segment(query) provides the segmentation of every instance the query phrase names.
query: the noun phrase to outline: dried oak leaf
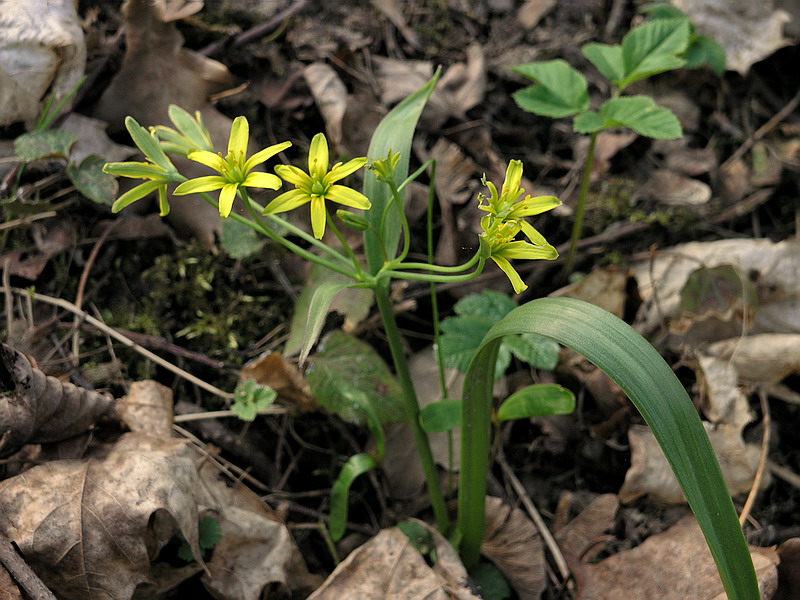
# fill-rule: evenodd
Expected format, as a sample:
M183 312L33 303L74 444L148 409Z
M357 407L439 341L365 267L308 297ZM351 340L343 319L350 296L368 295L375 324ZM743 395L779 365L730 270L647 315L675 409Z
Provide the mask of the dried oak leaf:
M383 600L406 600L410 598L424 598L428 600L475 600L479 599L467 586L467 573L451 545L437 532L422 522L416 521L430 532L436 549L437 559L434 567L429 567L423 556L412 544L408 537L397 528L383 530L371 540L354 551L340 563L325 583L310 596L307 600L362 600L368 598L379 598Z
M614 555L596 564L584 564L576 573L579 583L578 600L643 600L656 597L660 600L711 599L725 598L720 580L708 547L694 517L688 516L666 531L652 536L635 548ZM762 598L768 600L774 596L777 585L777 565L779 561L774 550L763 548L752 548L751 553L758 577Z
M120 438L105 459L51 461L0 483L0 530L16 544L38 576L63 600L128 600L139 586L155 585L155 574L151 562L179 529L198 557L198 512L194 494L200 483L189 447L178 439L159 439L139 433L129 433Z
M84 432L99 418L114 409L115 400L110 396L80 388L68 382L63 382L33 367L24 355L3 343L0 347L0 456L11 454L26 444L52 442L66 439Z

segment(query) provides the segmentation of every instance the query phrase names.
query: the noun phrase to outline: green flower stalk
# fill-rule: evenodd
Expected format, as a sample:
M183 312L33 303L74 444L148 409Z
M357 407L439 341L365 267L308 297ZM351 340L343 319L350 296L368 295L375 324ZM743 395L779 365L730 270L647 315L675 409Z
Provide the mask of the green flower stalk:
M554 247L548 243L542 234L526 221L524 217L533 216L550 210L562 204L558 198L551 196L532 197L528 195L521 199L525 191L520 187L523 170L522 163L518 160L511 160L507 168L505 180L499 194L495 185L483 177L482 182L490 191L490 197L479 194L479 209L490 213L481 219L481 251L486 258L491 258L503 271L512 283L515 293L519 294L528 288L508 259L551 260L558 258L558 254ZM530 241L516 240L517 235L521 232Z
M219 198L219 213L224 218L229 216L240 187L262 188L276 190L281 186L282 182L276 175L262 172L253 172L254 168L280 152L291 146L291 142L285 142L274 145L260 151L249 158L246 157L249 138L249 125L246 117L240 116L234 120L229 140L227 155L223 158L221 154L205 150L190 151L187 156L191 160L203 164L217 171L219 175L206 176L197 178L184 182L175 189L174 194L180 195L221 190Z
M313 138L310 146L308 158L308 173L292 165L277 165L274 171L284 180L295 185L296 189L283 193L271 201L264 210L265 215L290 211L307 203L311 203L311 219L313 235L317 239L323 239L327 220L326 199L347 206L365 210L371 208L371 203L367 197L353 189L335 183L362 168L367 162L366 158L356 158L344 163L337 163L329 170L329 159L328 144L324 134L318 133Z
M108 163L104 165L103 171L115 176L148 180L125 193L112 204L112 212L118 212L136 201L149 195L154 191L158 191L160 214L163 218L169 213L170 207L167 197L167 186L172 183L186 180L180 174L161 148L159 141L155 134L146 130L130 116L125 119L125 125L134 142L147 158L147 162L137 162L133 161Z

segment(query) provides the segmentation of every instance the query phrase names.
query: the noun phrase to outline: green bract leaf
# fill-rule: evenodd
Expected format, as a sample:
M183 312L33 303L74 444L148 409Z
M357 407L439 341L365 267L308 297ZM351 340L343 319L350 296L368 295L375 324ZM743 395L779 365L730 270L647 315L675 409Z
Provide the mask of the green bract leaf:
M381 160L386 158L391 150L400 155L395 171L395 183L398 185L407 178L412 139L419 117L441 74L438 70L431 80L422 88L401 102L385 116L373 134L367 155L370 160ZM395 208L390 208L391 194L387 185L378 181L375 172L368 170L364 176L364 195L368 197L372 204L371 209L366 212L366 217L373 229L364 232L365 250L370 271L375 274L383 267L387 253L389 259L395 257L399 243L401 220ZM400 194L403 201L406 195ZM385 218L383 214L388 210Z
M79 165L71 163L66 167L68 176L80 193L91 200L101 204L112 205L118 193L118 184L115 177L103 171L105 161L97 156L89 156Z
M72 146L77 140L76 134L67 131L57 130L44 130L24 134L15 139L14 146L16 155L28 162L50 157L68 157Z
M258 253L265 246L267 239L263 235L259 235L255 230L233 219L223 219L221 225L221 233L220 242L222 247L228 255L235 259L240 260L245 259Z
M307 378L317 401L329 410L349 421L361 424L366 423L366 416L360 404L361 397L355 395L354 391L363 392L372 404L381 423L407 421L399 385L386 364L371 346L344 332L334 331L325 338L323 349L313 356Z
M526 387L514 393L505 400L498 410L497 415L497 421L502 421L560 414L569 414L573 412L575 407L575 397L571 391L556 384L539 384Z
M600 109L600 113L606 120L606 126L625 126L642 135L657 139L676 139L682 137L683 133L677 117L668 109L659 106L648 96L624 96L607 101Z
M625 76L625 67L621 45L611 45L596 43L591 43L583 46L582 51L585 57L608 79L613 82L622 80Z
M512 71L537 82L535 85L519 90L513 94L513 98L522 109L537 114L554 118L566 117L587 110L589 106L588 86L585 77L563 60L555 60L531 63L511 67Z
M421 408L419 416L420 423L423 429L427 433L437 433L449 431L460 425L462 405L461 399L447 399L430 403Z
M679 56L688 48L690 37L690 25L687 18L680 19L661 19L648 22L630 31L622 40L622 51L625 68L625 77L620 81L614 79L613 83L621 90L632 83L656 74L685 66L685 60Z
M350 457L343 467L331 490L331 507L329 516L330 532L334 541L340 540L346 529L349 504L349 490L356 478L377 466L376 460L368 454L357 454Z
M573 127L576 133L594 133L605 128L605 119L599 114L593 111L589 111L575 116Z
M464 384L464 417L462 425L462 455L459 491L459 526L462 559L467 567L478 563L482 539L491 421L492 366L503 336L512 334L533 333L546 336L576 350L607 373L624 390L651 428L673 470L706 538L730 600L756 600L759 596L758 585L747 545L715 455L695 408L679 380L653 347L628 325L610 313L588 303L568 298L541 298L515 309L487 334L467 373Z

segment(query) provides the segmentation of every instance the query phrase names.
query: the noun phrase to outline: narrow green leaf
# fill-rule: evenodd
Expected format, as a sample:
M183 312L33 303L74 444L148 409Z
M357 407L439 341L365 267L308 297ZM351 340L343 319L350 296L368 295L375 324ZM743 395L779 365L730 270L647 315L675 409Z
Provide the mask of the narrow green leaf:
M459 528L462 557L467 568L477 563L483 534L486 479L488 464L491 400L491 373L502 336L524 332L547 336L576 350L611 376L627 394L651 428L673 470L706 538L730 600L755 600L759 597L758 586L747 545L718 463L696 409L677 377L651 345L628 325L613 315L593 305L571 298L541 298L516 309L488 332L465 377L462 434L462 468L459 489Z
M683 133L680 123L675 115L669 109L660 107L648 96L624 96L609 100L601 106L600 113L606 120L607 125L628 127L637 133L655 139L677 139L682 137Z
M421 408L419 416L420 423L423 429L427 433L437 433L449 431L460 425L462 405L461 399L447 399L430 403Z
M114 176L103 171L105 160L97 156L89 156L79 165L71 162L67 167L67 175L81 194L95 202L111 206L115 201L118 191L118 182Z
M576 133L588 134L598 132L606 127L606 120L599 114L592 111L588 111L575 116L573 127Z
M498 410L497 415L497 421L502 421L560 414L569 414L573 412L575 407L575 397L571 391L556 384L539 384L526 387L514 393L505 400Z
M307 375L308 381L318 402L328 410L351 422L362 424L366 422L366 415L359 403L360 397L354 396L354 389L366 394L382 423L393 422L404 422L408 421L399 384L387 365L372 346L344 332L334 330L324 339L322 350L313 356Z
M367 454L357 454L350 457L343 467L331 490L331 507L329 516L330 532L334 541L340 540L346 530L349 507L349 491L352 484L359 476L376 467L377 463L373 457Z
M623 60L625 67L625 78L621 81L613 81L620 91L632 83L659 73L682 67L685 63L685 59L678 57L687 49L690 39L690 25L688 19L661 19L650 21L632 30L623 38L622 45Z
M625 77L625 67L623 58L622 47L619 45L611 45L596 43L591 43L583 46L582 51L585 57L611 82L621 80Z
M401 102L385 116L373 134L367 155L370 160L380 160L387 157L390 150L401 155L395 173L395 180L398 185L407 178L412 139L419 117L441 74L438 70L428 83L419 90ZM384 212L392 198L387 185L378 181L374 172L367 170L364 177L364 194L371 200L372 208L365 215L374 229L364 231L365 251L370 271L374 274L379 271L387 257L384 253L384 246L389 259L394 258L399 244L401 221L395 210L390 210L385 221L381 237L375 233L380 230ZM405 195L400 197L404 201Z
M71 147L77 140L76 135L71 132L59 130L45 130L22 134L14 140L15 154L26 161L32 161L44 158L55 157L65 158L69 156Z
M554 118L566 117L587 110L589 106L588 86L585 77L562 59L530 63L511 67L512 71L536 82L536 84L515 92L512 97L523 110Z

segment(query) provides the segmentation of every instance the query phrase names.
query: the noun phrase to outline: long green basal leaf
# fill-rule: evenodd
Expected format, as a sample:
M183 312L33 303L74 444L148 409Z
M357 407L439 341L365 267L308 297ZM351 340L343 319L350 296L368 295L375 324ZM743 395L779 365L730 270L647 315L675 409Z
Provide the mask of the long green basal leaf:
M386 158L390 150L401 155L395 173L395 181L398 185L407 178L411 144L418 120L440 76L439 70L427 84L400 103L386 115L376 129L371 140L367 155L370 160L381 160ZM365 248L370 273L376 274L384 264L386 259L392 260L396 254L400 237L401 219L395 210L390 210L381 233L383 240L375 233L381 230L381 223L385 209L391 201L391 194L387 185L378 181L374 171L365 172L364 193L372 203L371 209L366 212L366 217L373 229L364 232ZM384 256L384 246L386 252L389 256Z
M522 333L533 333L550 338L576 350L612 377L626 393L649 425L662 448L703 531L730 600L756 600L759 596L758 585L747 545L713 450L692 402L670 368L651 345L622 320L593 305L570 298L543 298L519 307L494 326L485 338L468 371L464 384L462 436L462 466L459 490L459 528L462 558L467 568L477 563L483 532L484 501L488 463L493 362L503 336Z

